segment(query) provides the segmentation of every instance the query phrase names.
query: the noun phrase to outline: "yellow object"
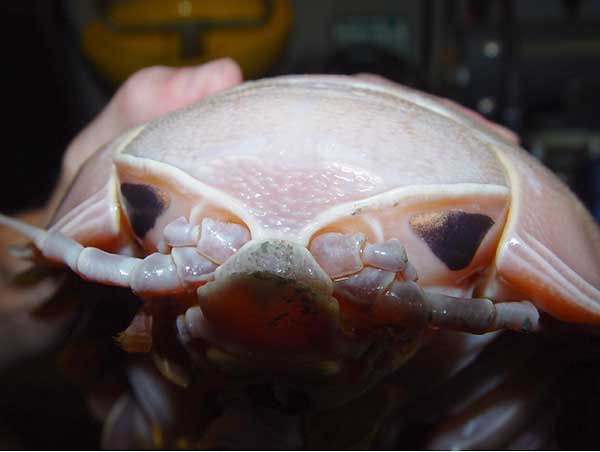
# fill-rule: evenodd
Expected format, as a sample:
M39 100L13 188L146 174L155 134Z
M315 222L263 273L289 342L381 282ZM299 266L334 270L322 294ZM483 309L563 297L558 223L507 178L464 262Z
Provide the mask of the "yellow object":
M181 66L200 63L226 56L232 57L240 64L246 78L256 78L267 72L282 52L290 28L292 15L288 0L131 0L112 3L106 11L102 19L90 22L82 32L82 50L103 76L115 83L121 82L136 70L153 65Z

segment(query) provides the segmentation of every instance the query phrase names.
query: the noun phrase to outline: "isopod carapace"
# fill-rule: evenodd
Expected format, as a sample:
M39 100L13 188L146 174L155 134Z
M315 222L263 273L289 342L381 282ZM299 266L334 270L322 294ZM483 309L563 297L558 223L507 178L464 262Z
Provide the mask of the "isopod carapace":
M98 151L81 169L47 231L4 217L0 221L30 237L42 258L68 266L85 280L129 288L138 296L154 303L181 302L177 333L182 344L201 344L206 359L225 371L334 376L349 375L352 362L373 344L386 344L394 356L363 380L365 387L393 371L417 351L423 334L442 329L479 333L508 329L527 332L540 329L540 314L568 323L594 325L600 324L600 233L593 219L568 188L526 152L516 146L501 129L436 98L401 87L341 76L293 76L250 82L133 129ZM143 330L145 323L138 318L131 327Z

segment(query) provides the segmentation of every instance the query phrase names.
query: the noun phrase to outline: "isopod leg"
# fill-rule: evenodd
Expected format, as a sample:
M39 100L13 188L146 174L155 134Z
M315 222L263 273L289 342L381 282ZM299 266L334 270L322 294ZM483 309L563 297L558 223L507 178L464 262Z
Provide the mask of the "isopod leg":
M66 265L83 278L89 281L115 286L131 288L134 292L145 293L172 292L182 290L184 286L177 273L177 268L172 256L155 253L143 259L136 258L109 253L92 247L85 247L59 232L44 230L5 216L0 215L0 223L30 238L43 257L52 262Z
M530 332L539 330L539 312L529 301L515 302L494 303L488 299L476 298L460 298L424 291L415 282L405 282L395 281L386 293L375 301L372 308L372 316L376 322L405 327L422 325L437 328L479 334L493 331L509 329L521 332Z
M533 304L527 301L495 303L488 299L480 298L460 298L424 291L416 284L417 272L409 261L406 251L397 239L391 239L383 243L372 244L367 242L363 234L346 235L338 233L325 233L315 238L310 247L311 253L334 281L336 292L360 305L371 304L371 316L374 323L410 328L430 327L478 334L507 329L522 332L531 332L539 329L539 313Z
M365 264L382 270L391 271L397 273L406 281L417 281L417 272L408 259L405 249L397 239L391 239L383 243L373 244L367 243L363 249L362 258Z
M357 274L367 266L373 268L398 274L404 281L414 281L418 278L416 270L409 261L405 249L397 239L391 239L383 243L372 244L367 242L364 234L360 233L349 235L333 232L321 234L314 239L308 248L317 261L331 278L335 280Z
M505 329L523 332L531 332L539 330L539 313L530 301L495 303L487 299L477 298L459 298L425 292L429 312L430 326L474 333L482 333Z

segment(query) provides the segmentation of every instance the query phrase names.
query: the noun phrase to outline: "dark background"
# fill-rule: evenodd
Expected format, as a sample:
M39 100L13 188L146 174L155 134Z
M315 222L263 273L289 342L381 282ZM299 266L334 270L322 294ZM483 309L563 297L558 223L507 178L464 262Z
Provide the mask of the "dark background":
M375 72L399 82L454 99L521 134L524 145L562 177L600 220L600 0L447 1L443 0L290 0L294 22L283 54L263 76L291 73L336 73ZM0 179L0 212L14 212L44 203L56 179L63 150L79 130L93 118L109 98L115 87L101 76L81 52L79 41L80 20L73 1L44 0L16 1L3 0L0 4L0 33L2 97L2 175ZM97 426L87 417L83 402L59 374L51 372L42 379L32 377L40 366L27 364L2 375L0 405L0 446L12 444L4 432L19 432L14 447L97 447ZM31 411L27 402L36 399L42 407L54 407L50 412ZM579 440L572 434L576 447L585 447L593 432L588 431ZM61 405L69 406L69 412L59 409Z

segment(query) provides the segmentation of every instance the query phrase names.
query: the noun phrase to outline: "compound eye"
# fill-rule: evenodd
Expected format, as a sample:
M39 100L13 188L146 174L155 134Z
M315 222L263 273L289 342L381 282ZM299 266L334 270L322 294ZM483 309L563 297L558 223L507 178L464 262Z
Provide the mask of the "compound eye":
M153 228L158 217L165 211L169 204L169 198L164 192L157 188L150 185L140 184L123 183L120 188L124 205L126 211L132 228L134 232L139 238L143 238L149 230Z
M456 210L438 212L431 212L415 215L410 220L411 229L424 240L432 252L451 270L455 271L463 269L469 266L478 248L489 229L493 226L494 222L488 215L472 213Z

